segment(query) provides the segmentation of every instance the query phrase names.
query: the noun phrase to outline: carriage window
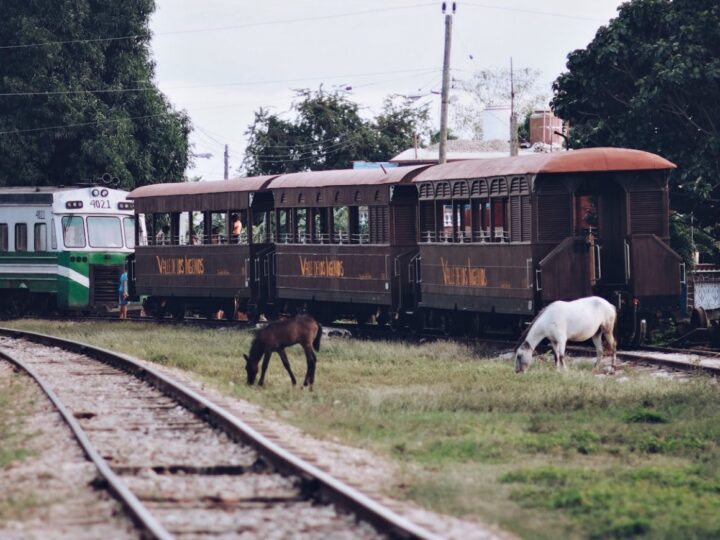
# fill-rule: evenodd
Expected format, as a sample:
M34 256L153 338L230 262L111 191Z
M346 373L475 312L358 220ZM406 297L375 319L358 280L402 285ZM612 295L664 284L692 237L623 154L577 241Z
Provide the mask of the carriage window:
M205 214L201 212L192 211L194 212L189 212L188 233L188 242L192 245L199 245L203 243L205 220Z
M34 251L39 252L43 251L47 251L47 227L45 223L36 223L34 226Z
M247 225L248 221L247 214L247 210L230 210L230 235L231 243L236 244L247 244L248 240Z
M297 237L297 241L300 243L305 243L309 241L307 216L308 212L306 208L296 208L295 211L295 218Z
M85 247L86 244L83 218L78 216L64 216L61 222L63 234L63 240L65 247L72 248L80 248Z
M287 209L280 209L276 211L278 215L277 224L277 242L282 243L289 243L293 241L293 237L290 225L291 222L290 217L291 210Z
M313 241L316 243L328 243L330 239L328 219L327 208L315 208L311 209L313 230Z
M156 213L152 215L152 219L150 225L150 229L148 232L148 237L154 245L171 245L171 229L170 227L171 221L169 213Z
M597 210L597 195L580 195L576 197L576 234L586 234L590 232L597 234L598 221Z
M19 223L15 225L15 251L22 252L27 251L27 224L23 223Z
M252 242L255 244L261 244L270 242L272 237L272 229L271 212L268 211L264 212L254 212L253 215Z
M209 235L206 236L204 243L214 245L225 244L227 239L227 213L223 212L209 212L209 222L210 226Z
M335 243L349 243L349 211L347 206L341 207L333 207L333 234L332 241Z
M454 209L456 229L456 236L455 241L460 242L470 242L472 239L472 215L470 202L458 202L454 204Z
M88 217L87 220L89 244L91 247L116 248L123 246L122 233L119 219L115 217Z
M483 242L490 241L491 237L491 221L490 202L486 200L484 201L477 201L475 209L474 240L477 242Z
M131 249L135 247L135 220L131 217L123 217L124 233L125 243L126 247Z
M443 229L441 234L439 240L444 241L451 241L453 237L453 204L443 204L442 208L443 216Z
M502 242L508 240L509 236L508 224L506 220L506 211L507 199L503 198L497 198L492 200L493 231L492 231L493 239L497 242Z
M53 218L51 221L51 247L52 251L57 249L57 241L55 225L55 221Z
M7 223L0 223L0 252L7 252L9 247L8 244L8 227Z
M361 206L357 208L357 219L358 221L356 229L357 231L356 235L358 236L352 241L362 244L369 242L369 211L368 206Z

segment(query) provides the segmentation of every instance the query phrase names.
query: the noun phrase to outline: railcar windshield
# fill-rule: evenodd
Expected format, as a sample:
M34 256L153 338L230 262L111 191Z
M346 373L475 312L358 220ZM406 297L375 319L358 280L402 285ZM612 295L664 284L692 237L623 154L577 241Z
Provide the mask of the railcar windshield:
M130 217L124 217L123 220L125 239L125 245L132 250L135 246L135 222L134 218Z
M123 247L123 240L120 219L116 217L104 216L93 216L87 218L89 242L90 247L115 248L119 248Z
M63 239L65 247L70 248L82 248L86 246L86 242L84 224L83 218L79 216L64 216L61 221L62 225Z

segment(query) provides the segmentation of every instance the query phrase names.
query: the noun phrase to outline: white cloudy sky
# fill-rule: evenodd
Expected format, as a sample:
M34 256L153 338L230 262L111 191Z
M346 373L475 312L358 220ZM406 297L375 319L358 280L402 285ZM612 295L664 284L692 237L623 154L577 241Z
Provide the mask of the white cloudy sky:
M357 101L368 115L378 111L384 97L392 93L408 94L440 88L444 24L440 1L396 0L157 0L157 10L150 23L154 33L152 48L157 82L176 108L187 110L196 128L191 138L196 153L212 153L212 158L197 158L195 167L187 171L188 175L200 175L207 180L223 178L223 144L230 144L231 177L240 164L245 144L244 132L253 119L253 112L262 106L281 114L289 110L294 88L331 88L335 85L352 85L351 99ZM615 15L622 0L479 0L457 3L458 10L453 23L452 69L454 79L468 78L474 70L507 66L512 56L515 66L539 69L546 88L564 70L567 53L590 43L597 29ZM439 109L439 96L428 97L433 113Z

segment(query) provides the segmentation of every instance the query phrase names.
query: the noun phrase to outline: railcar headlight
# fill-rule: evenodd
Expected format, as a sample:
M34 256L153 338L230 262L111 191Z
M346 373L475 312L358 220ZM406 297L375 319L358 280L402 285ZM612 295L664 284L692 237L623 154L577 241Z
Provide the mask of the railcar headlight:
M98 197L99 195L99 190L96 188L94 188L93 190L92 188L91 195L94 197Z
M100 191L100 195L103 197L107 197L109 192L108 191L108 190L104 188Z
M69 209L79 209L83 208L83 202L81 201L70 201L66 202L66 208Z
M118 205L118 209L121 210L133 210L134 208L134 203L132 202L119 202Z

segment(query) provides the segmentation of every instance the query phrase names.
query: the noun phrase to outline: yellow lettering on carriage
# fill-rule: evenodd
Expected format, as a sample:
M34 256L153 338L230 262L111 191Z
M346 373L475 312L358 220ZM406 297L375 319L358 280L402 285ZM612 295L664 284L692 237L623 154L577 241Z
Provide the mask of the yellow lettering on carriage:
M185 275L204 274L204 262L203 258L187 258L189 257L166 258L155 256L158 273L162 275Z
M450 286L475 287L486 287L487 283L486 268L478 267L471 266L470 259L467 260L467 266L454 266L450 265L442 257L440 258L443 284Z
M308 258L301 256L299 256L300 272L302 277L344 277L344 272L343 261L336 259L330 259L326 258L317 260Z

